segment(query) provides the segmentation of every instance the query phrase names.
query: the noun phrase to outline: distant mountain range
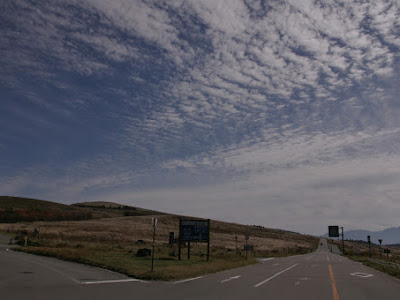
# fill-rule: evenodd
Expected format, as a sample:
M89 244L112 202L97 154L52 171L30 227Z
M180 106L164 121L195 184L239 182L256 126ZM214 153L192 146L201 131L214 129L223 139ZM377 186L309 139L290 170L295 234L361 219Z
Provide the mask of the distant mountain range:
M367 241L368 234L371 238L371 242L379 245L379 239L382 239L382 245L400 244L400 227L394 227L383 230L375 232L364 230L352 230L344 232L344 240L358 240ZM328 232L322 236L324 237L328 237Z

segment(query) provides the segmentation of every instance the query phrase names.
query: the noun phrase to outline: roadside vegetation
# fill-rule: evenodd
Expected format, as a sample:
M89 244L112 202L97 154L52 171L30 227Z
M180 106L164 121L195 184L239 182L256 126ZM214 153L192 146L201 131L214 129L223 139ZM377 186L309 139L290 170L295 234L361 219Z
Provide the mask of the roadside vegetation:
M400 248L398 247L382 245L382 246L371 243L371 249L366 241L353 241L345 240L345 256L351 259L362 263L367 266L375 269L397 278L400 279ZM341 250L342 247L340 241L331 241L330 243L336 244ZM390 253L385 253L385 249L390 251Z
M0 231L12 234L14 243L25 246L25 236L27 246L17 247L16 250L59 258L101 267L122 273L135 278L159 280L175 280L197 276L256 263L256 257L275 257L309 253L318 247L319 238L281 230L264 228L260 226L248 226L211 220L210 229L210 262L206 261L206 243L191 243L190 260L188 260L188 243L182 247L181 260L178 260L178 243L169 244L169 234L173 231L176 238L178 236L179 216L124 206L118 204L106 202L93 204L89 203L74 205L74 208L88 209L95 215L107 215L118 214L118 217L110 217L76 221L47 221L4 223L0 224ZM152 241L153 229L151 222L151 218L158 218L158 223L156 228L154 272L150 272L151 266L151 256L136 257L139 249L152 249ZM253 246L254 250L248 253L247 259L244 249L246 229L249 234L248 244ZM139 214L125 216L127 211Z

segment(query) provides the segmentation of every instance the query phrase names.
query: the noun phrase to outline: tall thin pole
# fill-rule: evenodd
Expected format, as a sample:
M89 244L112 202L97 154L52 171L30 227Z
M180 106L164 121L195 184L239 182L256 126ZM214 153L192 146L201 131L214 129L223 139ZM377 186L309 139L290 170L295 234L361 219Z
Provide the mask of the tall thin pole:
M154 256L155 242L156 226L157 219L153 219L152 221L153 229L153 235L152 252L152 257L151 272L155 271L154 270Z
M207 248L207 263L210 259L210 219L207 220L208 226L208 233Z
M180 216L179 221L179 231L178 246L178 258L180 262L181 259L181 228L182 220Z
M342 254L344 255L345 254L344 241L344 231L343 227L341 227L342 233Z
M246 257L246 261L248 258L248 242L249 236L247 227L246 226L245 238L246 242L245 243Z

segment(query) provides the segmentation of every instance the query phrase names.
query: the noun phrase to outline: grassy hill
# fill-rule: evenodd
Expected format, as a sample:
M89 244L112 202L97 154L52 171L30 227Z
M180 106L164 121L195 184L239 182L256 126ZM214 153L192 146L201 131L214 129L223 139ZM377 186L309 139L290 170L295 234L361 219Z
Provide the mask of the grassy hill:
M84 208L89 210L94 213L100 213L105 214L109 217L132 216L160 215L166 214L161 212L140 208L131 206L123 205L111 202L97 201L92 202L84 202L72 204L72 206L80 208Z
M167 280L199 276L203 274L241 266L255 262L255 257L283 256L308 253L316 249L319 243L319 238L287 231L211 220L210 229L211 263L205 262L206 245L202 243L191 243L191 261L177 259L178 243L169 244L169 233L174 232L176 239L179 234L179 220L180 216L107 202L88 202L66 205L45 201L12 197L0 197L0 212L5 216L9 214L19 214L24 211L23 223L15 219L6 223L0 221L0 232L5 231L15 235L16 240L23 241L23 236L28 236L28 247L19 248L25 251L98 266L120 272L138 278L163 279ZM153 232L151 218L158 218L155 246L157 271L149 274L149 258L139 258L134 255L141 248L151 248ZM247 261L244 249L246 230L249 234L248 244L254 248ZM188 249L186 244L182 251L185 258ZM83 220L80 216L86 214L89 219Z
M48 201L33 199L18 197L0 196L0 223L30 222L37 221L54 221L77 220L85 220L93 218L93 214L90 210L82 209L58 203Z
M39 221L63 221L84 220L106 218L110 218L126 216L160 215L164 213L109 202L85 202L68 205L47 201L20 197L0 196L0 223L30 222Z

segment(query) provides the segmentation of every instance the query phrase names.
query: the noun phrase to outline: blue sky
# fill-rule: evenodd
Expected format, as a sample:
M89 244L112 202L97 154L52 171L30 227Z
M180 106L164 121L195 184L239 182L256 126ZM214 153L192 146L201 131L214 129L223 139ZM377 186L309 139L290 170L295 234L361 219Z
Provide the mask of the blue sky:
M170 212L317 234L326 233L328 225L340 225L348 229L380 230L392 226L400 226L400 80L400 4L396 1L165 1L100 0L36 1L9 1L2 1L0 16L0 194L38 198L69 204L84 201L110 201Z

